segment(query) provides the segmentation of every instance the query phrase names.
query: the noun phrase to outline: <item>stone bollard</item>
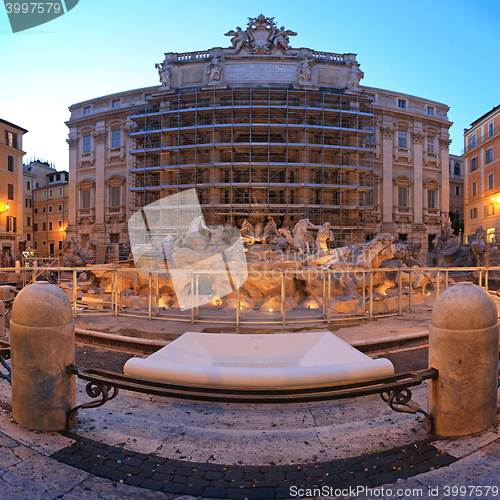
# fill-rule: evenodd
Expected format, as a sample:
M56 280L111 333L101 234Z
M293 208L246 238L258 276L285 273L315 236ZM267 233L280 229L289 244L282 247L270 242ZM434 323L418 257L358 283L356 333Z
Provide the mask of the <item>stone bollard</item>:
M439 372L437 379L430 381L428 393L428 411L434 419L434 434L445 437L456 437L470 435L483 431L494 424L497 411L497 397L499 350L498 314L495 303L486 291L471 283L460 283L445 290L436 301L433 309L429 333L429 367L436 368Z
M10 328L12 383L12 397L13 419L19 424L32 430L49 431L66 430L68 413L76 406L75 384L74 376L66 373L67 366L73 364L75 359L75 327L71 304L65 292L55 285L40 281L25 287L14 300Z
M15 263L15 274L20 274L21 272L21 262L18 260L16 260Z

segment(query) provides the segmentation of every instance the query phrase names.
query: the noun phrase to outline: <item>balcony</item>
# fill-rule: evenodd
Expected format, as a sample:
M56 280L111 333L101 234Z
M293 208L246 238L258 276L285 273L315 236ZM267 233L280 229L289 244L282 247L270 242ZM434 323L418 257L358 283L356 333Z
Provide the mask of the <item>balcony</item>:
M412 159L411 149L404 147L395 147L394 156L395 162L399 161L400 158L405 159L406 159L408 163L411 163Z
M91 223L95 222L95 208L86 208L84 209L79 209L77 215L77 222L79 223L86 222Z
M80 155L80 158L78 164L79 168L93 167L95 163L95 152L93 151L91 152L85 152Z
M424 165L427 166L433 166L433 165L437 168L440 164L439 155L438 153L430 152L426 151L424 155Z
M114 206L110 207L107 207L105 216L106 222L110 222L114 219L120 221L118 222L122 222L126 220L126 213L125 206Z
M423 219L424 223L431 224L440 224L441 222L441 212L439 209L429 208L424 208L424 217Z
M118 161L123 162L125 158L126 151L124 146L119 147L109 148L107 150L107 163L111 163L115 158L117 162Z
M413 220L413 208L411 207L397 206L393 207L393 218L394 222L412 222Z

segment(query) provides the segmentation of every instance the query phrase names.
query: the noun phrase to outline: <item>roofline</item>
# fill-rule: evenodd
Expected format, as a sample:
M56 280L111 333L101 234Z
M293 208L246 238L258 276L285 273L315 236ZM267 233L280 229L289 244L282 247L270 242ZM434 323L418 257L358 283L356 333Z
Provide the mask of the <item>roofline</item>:
M491 109L491 110L484 114L480 117L470 124L470 128L474 127L479 122L485 118L492 113L500 109L500 104L495 107ZM468 132L470 130L469 128Z
M28 132L28 130L14 124L5 120L0 118L0 123L13 127L19 130L24 134Z

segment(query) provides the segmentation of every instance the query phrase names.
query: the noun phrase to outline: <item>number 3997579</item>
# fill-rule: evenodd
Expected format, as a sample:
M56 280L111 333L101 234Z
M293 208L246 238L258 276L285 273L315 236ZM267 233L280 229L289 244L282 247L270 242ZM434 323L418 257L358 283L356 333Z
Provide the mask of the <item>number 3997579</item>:
M60 13L61 9L61 3L46 3L44 2L40 3L5 3L6 9L8 14L14 13L17 14L21 13L26 14L30 13L31 14L37 13L42 14L56 13L56 14Z

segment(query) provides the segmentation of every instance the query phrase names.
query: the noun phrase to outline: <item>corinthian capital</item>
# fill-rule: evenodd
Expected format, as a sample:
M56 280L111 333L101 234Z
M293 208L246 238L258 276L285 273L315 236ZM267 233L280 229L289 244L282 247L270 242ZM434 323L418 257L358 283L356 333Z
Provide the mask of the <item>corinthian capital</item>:
M418 132L413 132L412 135L413 143L416 144L422 144L424 139L424 135L422 133Z
M392 126L382 125L380 128L383 138L388 138L388 139L392 138L392 137L394 133L394 129Z
M439 139L440 145L442 149L449 149L449 145L451 144L452 140L447 137L443 137Z

